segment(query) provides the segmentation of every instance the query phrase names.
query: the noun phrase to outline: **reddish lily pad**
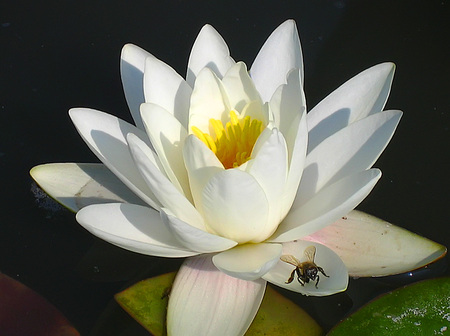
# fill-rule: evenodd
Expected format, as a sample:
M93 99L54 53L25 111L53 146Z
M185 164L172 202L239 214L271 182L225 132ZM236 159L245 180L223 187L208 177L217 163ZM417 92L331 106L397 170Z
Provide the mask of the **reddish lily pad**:
M123 291L115 295L116 301L136 320L145 328L155 336L161 336L166 335L166 315L168 296L176 273L175 272L144 280ZM322 334L322 329L306 312L270 287L267 287L263 301L259 310L252 324L246 334L247 336L266 335L284 335L317 336Z
M0 274L0 335L17 336L27 335L40 336L80 336L78 332L62 314L52 305L46 300L35 292L19 282L3 274Z
M349 317L334 328L327 336L367 335L388 336L450 335L450 278L446 277L419 282L385 294L371 302Z

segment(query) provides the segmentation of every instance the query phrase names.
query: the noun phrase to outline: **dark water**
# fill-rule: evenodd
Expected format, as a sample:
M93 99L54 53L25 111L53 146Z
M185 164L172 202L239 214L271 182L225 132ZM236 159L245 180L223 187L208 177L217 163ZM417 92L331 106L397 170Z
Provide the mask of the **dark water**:
M2 1L0 8L0 170L1 174L0 249L0 271L23 283L47 298L85 335L139 335L142 331L112 300L113 294L143 278L176 269L181 261L146 257L127 252L97 240L77 224L73 215L44 197L34 186L27 172L33 165L49 162L92 162L96 160L76 132L67 115L69 107L83 106L101 109L131 122L121 88L118 63L121 46L129 41L143 47L184 75L189 51L196 35L203 24L211 22L224 37L235 59L251 63L263 42L274 28L288 17L297 21L304 52L306 92L309 107L313 106L340 84L365 68L384 61L394 61L398 67L387 108L401 108L405 113L393 140L375 166L383 170L383 177L372 193L358 208L450 247L449 221L450 157L450 52L450 3L446 1L229 1L218 4L206 1L159 1L147 0L125 1ZM419 273L382 279L362 279L351 281L348 292L325 298L308 298L295 294L283 292L309 311L325 328L329 328L347 313L376 295L411 281L449 273L443 262Z

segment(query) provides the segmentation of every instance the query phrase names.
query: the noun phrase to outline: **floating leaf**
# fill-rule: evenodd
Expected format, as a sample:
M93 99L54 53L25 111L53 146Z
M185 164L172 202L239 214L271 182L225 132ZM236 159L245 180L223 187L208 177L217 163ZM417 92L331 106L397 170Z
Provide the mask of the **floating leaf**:
M380 276L399 274L423 267L445 255L447 250L444 246L380 219L362 212L354 210L346 216L327 227L307 237L305 239L326 245L339 255L347 267L350 275L355 277Z
M166 335L166 314L168 298L168 294L172 285L176 273L169 273L160 276L144 280L123 291L115 296L116 301L135 319L145 328L154 335L159 336ZM306 312L270 287L267 287L265 295L260 308L252 324L246 334L247 336L266 335L284 335L316 336L322 334L321 328Z
M323 334L322 330L315 320L310 317L305 311L288 299L273 289L269 286L267 286L265 295L259 310L253 322L245 335L247 336L268 335L280 335L285 336L289 335L304 336L317 336Z
M116 301L137 321L146 329L154 335L159 336L166 334L166 314L169 292L176 274L176 272L172 272L148 279L139 282L125 290L115 295Z
M398 336L405 335L411 336L434 335L443 335L450 334L450 278L446 277L419 282L402 288L381 296L368 304L342 322L331 331L327 336L356 335Z
M0 335L22 335L45 336L80 336L78 332L62 314L52 305L46 300L35 292L19 282L3 274L0 274Z

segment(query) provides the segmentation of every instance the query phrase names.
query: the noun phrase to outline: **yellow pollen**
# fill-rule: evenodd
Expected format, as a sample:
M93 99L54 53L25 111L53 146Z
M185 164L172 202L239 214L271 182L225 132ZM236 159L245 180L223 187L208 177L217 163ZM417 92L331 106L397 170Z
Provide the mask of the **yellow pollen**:
M247 116L243 119L239 119L235 111L230 110L230 121L224 125L220 120L210 119L210 123L211 135L203 132L195 126L192 126L193 133L212 150L226 169L237 167L251 159L252 149L263 129L263 125L262 121Z

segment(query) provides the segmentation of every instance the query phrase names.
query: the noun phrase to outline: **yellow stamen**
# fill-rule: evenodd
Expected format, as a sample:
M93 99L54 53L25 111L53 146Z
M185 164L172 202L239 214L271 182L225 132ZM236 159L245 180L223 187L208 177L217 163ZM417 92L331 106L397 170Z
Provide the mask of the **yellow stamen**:
M210 128L213 134L204 133L196 127L192 126L193 133L213 151L226 169L237 167L251 159L252 149L263 129L263 125L262 121L247 116L243 119L239 119L235 111L230 111L230 121L224 125L220 120L210 119Z

